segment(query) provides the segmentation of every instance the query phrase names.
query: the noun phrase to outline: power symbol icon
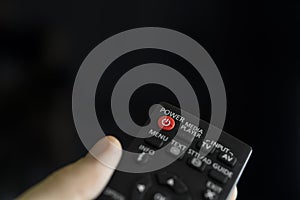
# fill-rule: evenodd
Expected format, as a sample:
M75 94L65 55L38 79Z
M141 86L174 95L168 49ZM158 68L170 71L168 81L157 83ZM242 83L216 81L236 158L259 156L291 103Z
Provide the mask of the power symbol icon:
M170 120L165 118L165 119L162 120L162 125L165 126L170 126L171 122Z
M173 129L175 125L175 122L173 118L168 116L163 116L161 117L160 117L158 121L158 125L162 130L169 131Z

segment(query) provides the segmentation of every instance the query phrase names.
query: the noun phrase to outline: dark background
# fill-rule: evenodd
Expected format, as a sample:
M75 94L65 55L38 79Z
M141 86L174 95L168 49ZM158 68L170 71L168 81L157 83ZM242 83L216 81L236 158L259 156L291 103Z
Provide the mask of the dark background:
M300 128L299 124L300 116L300 57L299 53L300 39L300 1L275 1L254 3L253 1L177 1L97 1L93 2L81 1L0 1L0 105L1 115L0 130L1 134L0 145L0 199L11 199L46 176L54 170L77 159L87 153L77 134L73 123L71 106L72 88L77 71L86 55L99 43L110 36L128 29L146 26L158 26L177 30L197 40L209 53L217 65L223 78L227 93L228 105L227 117L224 130L253 146L254 153L238 185L239 192L238 199L246 200L259 199L300 199ZM209 115L209 104L205 105L205 100L201 106L205 120ZM117 77L116 73L106 73L108 77ZM104 81L108 89L111 84Z

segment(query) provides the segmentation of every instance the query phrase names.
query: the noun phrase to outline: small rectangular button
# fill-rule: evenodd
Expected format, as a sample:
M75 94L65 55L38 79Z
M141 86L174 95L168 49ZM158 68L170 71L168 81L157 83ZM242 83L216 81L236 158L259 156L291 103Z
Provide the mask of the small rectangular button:
M236 165L237 158L230 154L221 152L218 157L219 160L225 164L231 167L234 167L235 163Z
M146 143L156 148L160 148L162 147L164 143L163 140L160 139L155 137L149 137L151 138L146 138L145 141Z
M228 181L228 177L215 170L211 170L209 173L209 177L210 177L219 182L224 184Z
M210 189L215 192L219 194L222 192L223 188L219 186L211 181L207 181L206 186L209 190Z
M184 152L178 147L171 145L171 147L167 149L167 152L172 155L172 156L177 158L179 160L183 159L184 155Z
M193 157L194 158L189 158L187 162L188 164L189 165L194 168L200 171L204 171L205 167L204 161L203 163L200 159Z
M140 164L144 164L148 163L149 159L149 155L150 154L143 152L139 154L136 159L136 162Z

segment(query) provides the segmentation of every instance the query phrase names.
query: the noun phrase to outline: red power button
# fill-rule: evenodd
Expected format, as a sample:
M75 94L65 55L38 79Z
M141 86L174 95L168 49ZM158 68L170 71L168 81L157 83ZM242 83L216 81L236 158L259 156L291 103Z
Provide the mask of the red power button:
M163 116L159 118L158 122L158 126L163 130L169 131L173 129L175 125L175 122L173 118L168 116Z

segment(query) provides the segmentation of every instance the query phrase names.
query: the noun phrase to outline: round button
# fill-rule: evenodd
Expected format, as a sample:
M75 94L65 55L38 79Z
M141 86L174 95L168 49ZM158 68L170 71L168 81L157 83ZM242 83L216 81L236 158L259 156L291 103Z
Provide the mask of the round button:
M168 116L163 116L159 118L158 122L158 126L163 130L169 131L173 129L175 125L175 122L173 118Z

